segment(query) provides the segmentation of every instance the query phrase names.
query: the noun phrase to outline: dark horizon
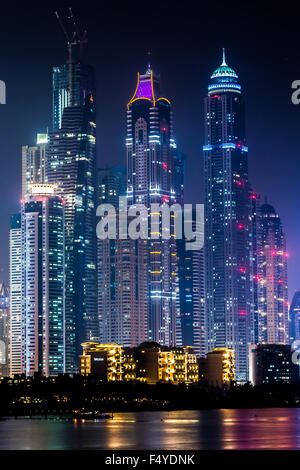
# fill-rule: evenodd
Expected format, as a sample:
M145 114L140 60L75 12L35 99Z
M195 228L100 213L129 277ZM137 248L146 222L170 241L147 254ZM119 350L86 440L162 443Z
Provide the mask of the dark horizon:
M289 254L289 295L290 301L295 290L300 288L299 276L300 256L299 242L300 224L297 220L298 206L298 176L300 165L297 134L300 120L300 107L291 103L291 83L300 78L300 68L298 60L298 35L297 12L292 10L283 12L272 4L272 17L267 6L261 11L251 5L232 4L231 11L219 1L213 10L209 5L199 7L195 1L185 10L169 2L152 2L151 9L143 11L134 0L128 6L116 1L113 7L88 1L84 7L78 1L72 1L73 12L82 28L87 28L89 41L85 54L85 62L95 66L97 77L97 138L98 166L125 164L125 141L126 105L135 90L137 71L144 72L147 64L147 51L151 50L153 68L160 73L164 94L171 99L174 114L175 136L179 148L187 157L185 202L203 202L202 189L203 103L211 73L221 63L222 47L226 48L227 63L238 73L246 105L246 132L249 149L249 171L252 187L271 203L282 218ZM26 10L21 7L2 6L0 77L7 84L7 104L0 106L2 167L0 182L2 221L0 232L0 280L8 280L8 234L10 214L18 210L18 204L21 194L21 146L34 144L36 133L46 131L47 126L51 129L51 68L66 61L67 55L65 39L54 15L56 9L64 19L70 4L64 1L57 2L45 1L42 5L31 2Z

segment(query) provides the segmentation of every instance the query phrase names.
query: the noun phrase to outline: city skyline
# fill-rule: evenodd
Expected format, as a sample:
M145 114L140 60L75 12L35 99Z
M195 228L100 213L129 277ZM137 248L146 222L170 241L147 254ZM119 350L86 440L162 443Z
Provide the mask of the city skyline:
M124 25L116 18L120 31L116 33L112 43L103 42L103 46L99 50L99 42L107 27L100 32L92 15L78 6L75 1L75 11L80 13L82 23L89 26L90 43L86 50L88 63L95 63L98 70L97 89L114 90L101 98L102 107L98 107L98 120L103 123L98 129L98 166L104 167L111 161L115 164L122 164L124 160L125 114L122 110L130 98L130 92L137 70L145 69L148 48L152 50L153 69L160 72L164 87L174 103L177 143L187 156L187 178L190 183L186 189L186 202L202 202L203 198L198 196L197 174L201 175L203 132L201 118L202 101L208 77L219 58L221 48L225 45L230 64L239 69L247 106L247 142L249 146L250 180L263 201L265 194L278 211L284 223L289 254L289 301L298 287L298 266L300 258L297 242L300 230L293 218L297 205L296 177L299 166L297 156L297 125L300 109L290 101L292 81L298 78L295 42L296 33L292 26L284 39L275 31L279 21L279 15L275 7L273 25L264 23L264 14L256 20L257 28L247 39L248 26L246 22L236 25L234 11L231 17L223 11L216 15L216 23L220 25L217 37L211 40L207 47L205 36L208 26L203 22L203 33L195 31L196 20L188 19L197 40L194 42L188 33L183 39L185 48L179 47L177 38L172 42L161 33L160 38L165 37L166 47L159 48L159 40L147 39L146 29L137 43L130 33L123 45L119 40ZM37 12L41 23L37 33L41 36L38 44L34 33L30 31L31 18L25 13L26 29L18 28L16 39L27 30L26 50L17 51L17 39L13 40L0 56L1 79L5 80L7 87L7 104L0 107L1 117L4 125L0 132L4 155L10 155L5 161L0 179L1 187L0 192L4 222L1 226L0 271L1 277L8 282L8 250L7 233L9 216L17 210L21 194L20 149L23 144L33 145L36 132L46 132L46 126L52 127L49 117L51 102L49 79L52 66L65 60L67 51L64 42L64 38L56 22L51 4L46 2L44 6L37 6ZM17 105L28 109L28 117L25 124L17 110ZM23 75L22 86L13 72L19 62ZM9 28L12 20L11 13L4 6L3 15ZM234 38L237 33L241 34L242 46L237 48ZM15 10L14 20L18 26L21 19L21 11ZM179 25L179 15L176 8L172 14L175 24ZM102 53L108 48L112 53L111 59ZM252 80L252 72L260 77L259 81ZM108 25L112 19L112 12L108 9ZM227 25L234 25L237 29L231 32ZM279 184L285 189L280 194L277 190ZM120 129L120 134L116 138L115 128ZM111 146L111 153L108 157L108 141ZM269 170L270 176L267 181L264 175ZM162 11L166 14L167 6L163 4ZM188 25L183 25L183 32L188 30ZM33 81L28 79L34 70ZM11 135L12 123L16 127ZM272 29L272 46L269 38ZM246 10L250 17L253 12ZM104 120L104 108L107 116ZM0 34L5 34L5 27Z
M96 102L101 109L102 98L97 89L93 65L83 55L83 47L87 41L87 33L79 33L71 8L63 20L56 14L68 54L61 64L52 66L52 106L48 118L53 123L44 133L39 127L35 144L28 142L22 146L22 188L21 233L21 263L14 246L13 231L11 225L11 279L21 274L21 310L15 321L12 315L12 328L21 326L21 333L11 347L21 347L20 368L30 375L39 370L52 375L58 370L74 373L78 372L78 360L83 342L115 342L132 347L148 340L167 346L187 346L190 339L201 355L220 347L234 349L237 381L246 381L248 377L248 346L258 342L289 343L286 230L277 212L268 203L259 207L260 194L249 173L254 163L248 157L245 87L238 68L226 56L225 48L207 78L207 88L202 97L204 101L203 118L198 120L204 125L203 156L197 191L192 190L194 202L199 203L204 196L205 217L203 257L189 257L188 248L183 251L174 233L175 218L171 219L171 236L168 241L159 239L165 229L159 224L139 240L96 243L96 209L103 200L98 198L97 167L101 161L101 145L97 163L96 152L96 120L102 128L102 122L96 119ZM189 202L184 189L192 180L185 170L190 158L182 153L185 144L177 144L177 129L174 125L173 108L177 96L170 100L168 92L169 74L165 77L165 85L159 69L153 67L151 52L147 52L146 66L138 72L137 80L126 106L127 131L120 163L126 162L126 202L133 215L136 204L142 204L151 217L159 214L153 205ZM50 197L44 195L45 190L61 198L61 219L64 229L57 229L52 235L53 250L48 251L48 233L55 213L47 216L46 199L52 204ZM123 134L118 127L107 153L110 158L115 143ZM103 181L105 194L110 195L109 183ZM12 302L12 312L20 300L17 296ZM51 354L53 350L54 367L50 373ZM11 281L12 290L19 285ZM182 274L185 280L179 290Z

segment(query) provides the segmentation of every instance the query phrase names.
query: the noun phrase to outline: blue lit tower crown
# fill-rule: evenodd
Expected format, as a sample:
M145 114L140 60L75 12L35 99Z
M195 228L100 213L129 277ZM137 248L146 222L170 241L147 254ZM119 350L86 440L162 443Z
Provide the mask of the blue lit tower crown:
M237 83L238 76L233 69L228 66L225 59L225 51L223 48L223 59L221 65L215 70L211 76L212 83L208 87L208 94L210 95L216 93L229 92L227 91L234 92L240 94L241 92L241 85Z
M221 65L213 72L205 101L205 142L204 149L206 237L206 283L207 299L208 349L225 346L235 350L236 376L237 380L247 380L247 363L248 345L251 340L252 303L251 298L251 287L252 277L250 259L250 248L251 228L249 224L249 191L247 153L248 149L245 144L245 133L244 104L237 74L227 65L224 51Z

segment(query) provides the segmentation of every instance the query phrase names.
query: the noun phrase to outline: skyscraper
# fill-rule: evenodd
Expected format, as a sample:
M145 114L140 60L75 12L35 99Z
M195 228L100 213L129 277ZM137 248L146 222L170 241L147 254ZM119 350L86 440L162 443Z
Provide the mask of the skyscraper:
M10 375L19 374L24 373L24 344L25 334L22 310L22 241L21 218L20 212L12 215L10 223L9 248L9 273L10 279L9 283L10 289L10 368Z
M99 204L103 203L112 204L117 210L119 203L119 196L126 196L126 168L123 166L117 166L109 168L99 168L97 171L97 177L98 199Z
M260 223L261 241L259 261L259 274L260 278L259 301L259 343L285 344L289 343L288 297L287 274L287 262L286 241L282 226L281 220L273 207L268 204L262 204L260 211Z
M94 69L90 66L75 58L73 50L72 49L71 61L62 65L53 68L53 80L52 84L53 88L52 102L53 110L53 130L61 129L63 117L63 112L66 107L75 106L84 106L88 95L92 92L95 97L94 73Z
M206 277L208 327L208 349L212 350L216 347L227 347L235 350L236 380L247 380L248 346L251 340L251 325L252 311L251 288L252 276L249 252L250 248L249 239L250 230L249 217L248 149L245 142L245 109L238 77L234 70L227 65L224 50L222 64L212 74L205 103L205 132L204 159L205 185L205 223Z
M207 351L207 325L205 295L205 276L204 253L204 248L192 249L187 249L186 244L187 239L177 240L177 248L179 264L179 268L178 272L179 276L179 304L181 320L182 336L182 342L183 346L193 346L195 353L199 356L204 356ZM196 213L191 211L191 222L194 232L196 229ZM204 230L203 224L198 229Z
M124 239L117 238L113 239L98 240L98 304L100 324L100 337L102 342L108 343L112 342L121 344L126 347L136 346L147 339L147 312L145 298L140 296L140 292L145 292L147 285L142 276L145 271L145 265L138 265L138 243L130 238ZM99 204L111 204L115 207L117 215L119 210L119 196L126 196L126 168L117 166L109 169L98 169L98 188Z
M36 372L41 372L47 376L64 372L64 297L65 291L64 280L65 276L64 267L64 204L61 198L55 195L55 188L43 183L43 185L32 185L32 194L27 194L22 201L22 313L25 331L24 340L24 358L26 375L32 375Z
M27 146L29 145L22 146L22 196L25 196L30 190L30 185L33 183L44 183L46 178L46 148L48 141L48 134L37 134L36 145L32 146Z
M63 107L63 111L57 111L56 95L61 90L60 85L67 77L65 67L54 69L54 86L53 90L54 110L54 126L59 128L49 134L49 143L47 149L47 181L57 185L57 192L65 201L65 264L66 280L65 323L66 371L72 373L77 372L78 357L81 351L80 344L85 341L98 340L97 290L96 267L96 221L95 217L96 203L96 118L95 113L93 75L92 68L79 65L70 69L76 76L69 85L69 105ZM58 126L57 116L62 112L61 126ZM59 80L59 69L63 77ZM78 76L82 72L82 77Z
M4 284L0 283L0 377L9 376L9 361L10 339L10 317L9 306L10 308L9 299L9 288Z
M259 194L253 191L250 191L250 221L251 225L250 236L250 258L252 275L253 283L252 281L253 318L251 322L251 337L254 345L259 342L259 306L260 284L259 265L261 246L260 204L260 198Z
M173 127L171 105L170 101L161 95L159 77L154 73L149 64L145 74L138 76L136 89L127 107L127 136L126 140L127 158L127 196L129 205L143 204L150 209L151 203L167 203L171 204L176 202L176 198L174 174L174 148L176 147L173 135ZM180 317L177 306L178 284L178 272L176 248L176 244L173 233L170 240L160 240L161 232L149 233L149 240L137 240L137 262L141 278L139 282L139 301L144 303L147 311L148 338L164 345L175 345L178 340L178 332L180 328Z
M300 291L296 291L294 295L291 303L289 312L290 322L290 340L291 344L295 341L299 341L300 339Z

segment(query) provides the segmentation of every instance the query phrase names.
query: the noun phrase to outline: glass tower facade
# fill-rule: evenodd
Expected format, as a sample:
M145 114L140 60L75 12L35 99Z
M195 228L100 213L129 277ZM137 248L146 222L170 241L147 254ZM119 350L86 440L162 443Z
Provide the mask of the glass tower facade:
M65 324L66 372L73 373L77 371L78 357L81 352L80 344L85 341L99 340L99 328L97 310L96 241L96 221L95 217L96 203L96 120L93 94L86 95L85 105L64 107L61 128L50 133L47 149L47 181L57 186L57 193L65 202L65 261L66 283L65 306Z
M204 248L191 250L186 248L186 241L190 241L184 237L183 239L177 241L179 264L179 284L180 300L179 304L180 308L182 333L182 342L183 346L192 346L197 356L205 356L207 349L207 322L205 304L205 277L204 254ZM196 229L196 213L190 210L190 222L194 232ZM204 230L203 224L197 229ZM185 220L187 220L187 211L185 214Z
M252 274L250 260L250 235L251 229L249 219L250 214L248 172L248 149L245 142L245 113L243 100L237 74L227 65L223 51L223 62L212 74L207 96L205 100L205 142L204 149L205 193L205 236L207 311L208 350L218 347L227 347L235 350L236 379L242 381L247 380L248 358L248 345L251 340L251 322L253 318L252 309Z
M129 239L120 239L117 235L116 239L98 240L98 303L100 326L100 340L104 343L117 343L127 347L135 346L146 339L146 333L144 319L145 315L141 315L138 296L138 276L139 268L137 264L136 241ZM118 166L108 169L99 169L97 173L98 179L98 192L99 204L109 204L113 205L118 215L119 197L126 195L126 168Z
M87 97L92 91L94 95L94 69L90 66L85 64L80 61L72 60L71 64L69 63L53 68L52 82L53 86L52 102L53 110L53 129L56 130L60 129L62 125L63 113L65 107L74 106L84 106Z
M159 78L151 69L149 64L147 71L142 75L138 74L136 89L127 107L127 136L126 140L127 158L127 196L129 205L144 204L150 210L151 203L163 204L164 202L171 205L176 202L176 197L174 171L174 151L176 147L173 136L173 126L171 106L170 101L161 95ZM171 240L162 240L160 230L155 233L149 233L149 240L137 240L137 263L140 274L138 299L147 311L147 338L163 345L174 345L179 342L180 322L177 299L178 293L178 266L175 240L171 233Z
M289 343L288 295L287 274L287 262L286 241L282 226L281 220L273 207L268 204L262 204L260 211L260 228L261 238L260 245L259 268L260 285L259 292L259 343L285 344Z
M26 195L22 202L22 314L25 332L24 339L24 362L26 375L32 375L36 372L40 372L47 376L64 372L64 295L65 291L64 280L65 276L64 267L64 202L54 194L54 188L50 188L49 185L39 186L32 185L32 190L36 188L35 194Z
M22 240L21 217L21 213L16 213L11 216L9 242L9 267L10 303L10 375L19 374L24 373L24 343L25 335L23 318L22 313Z

